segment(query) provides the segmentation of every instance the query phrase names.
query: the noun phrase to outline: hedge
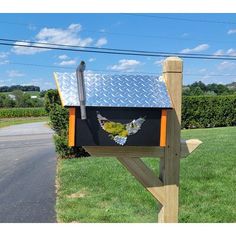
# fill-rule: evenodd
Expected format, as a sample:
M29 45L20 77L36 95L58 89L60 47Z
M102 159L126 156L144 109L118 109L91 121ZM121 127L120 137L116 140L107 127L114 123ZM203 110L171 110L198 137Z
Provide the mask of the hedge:
M182 110L182 128L206 128L215 127L236 126L236 95L228 95L226 96L187 96L183 97Z
M46 116L48 115L46 111L43 107L39 108L0 108L0 118L7 118L24 117L35 117Z
M228 95L226 96L183 96L182 111L182 128L208 128L213 127L236 126L236 95ZM60 101L59 96L56 90L53 90L46 93L45 98L46 110L48 111L51 123L51 127L55 130L54 140L57 152L59 157L66 158L86 156L89 155L83 149L82 147L72 148L67 146L68 140L68 109L62 107Z
M56 150L58 157L63 158L68 158L81 157L88 156L88 155L82 147L68 147L68 124L69 116L68 109L62 107L58 93L56 90L49 90L45 95L45 108L49 115L51 128L55 131L54 137L54 141Z

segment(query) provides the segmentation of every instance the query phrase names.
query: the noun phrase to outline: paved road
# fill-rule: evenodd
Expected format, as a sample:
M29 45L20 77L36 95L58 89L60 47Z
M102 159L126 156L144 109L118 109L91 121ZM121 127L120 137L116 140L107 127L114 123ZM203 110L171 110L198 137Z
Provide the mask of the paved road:
M31 223L42 222L56 222L54 209L55 203L55 184L56 162L56 156L52 139L52 131L47 127L45 121L37 123L18 125L8 127L0 129L0 222L27 222Z

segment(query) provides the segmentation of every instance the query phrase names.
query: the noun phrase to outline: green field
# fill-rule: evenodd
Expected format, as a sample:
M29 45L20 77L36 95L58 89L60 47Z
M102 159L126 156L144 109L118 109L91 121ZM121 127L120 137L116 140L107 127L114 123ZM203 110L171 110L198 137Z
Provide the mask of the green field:
M0 119L0 128L9 126L14 125L27 123L40 122L44 121L49 122L49 118L44 116L45 117L30 117L14 118L8 118Z
M59 222L157 222L157 206L151 195L125 170L123 166L113 159L105 158L83 158L81 159L75 159L59 160L58 171L58 193L56 209ZM195 138L199 139L204 142L197 150L185 159L181 159L180 211L179 222L236 222L236 147L235 143L236 137L236 127L206 129L186 130L182 131L182 137L186 139ZM149 165L153 167L157 173L157 161L152 159L146 159Z
M36 91L26 91L24 92L32 96L35 96L39 97L40 92ZM6 94L4 95L8 94L12 94L12 92L0 92L0 96L2 94Z
M29 108L0 108L0 119L7 118L11 118L26 117L39 117L46 116L48 115L44 107L33 107Z

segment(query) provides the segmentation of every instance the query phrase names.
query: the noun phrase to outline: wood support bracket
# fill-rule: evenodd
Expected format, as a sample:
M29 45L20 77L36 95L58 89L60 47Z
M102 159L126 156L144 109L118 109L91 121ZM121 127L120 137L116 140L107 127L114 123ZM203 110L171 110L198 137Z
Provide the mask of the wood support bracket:
M163 183L155 174L140 158L136 158L118 157L117 159L121 162L136 179L153 195L155 199L159 201L162 204L164 204L164 200L165 200L164 196L164 192Z
M198 139L190 139L188 140L181 140L181 158L183 158L187 156L193 152L201 143L202 145L202 141L201 141Z
M91 156L96 157L111 157L138 158L142 157L143 158L147 157L158 158L164 158L164 152L165 149L161 147L154 147L130 146L126 146L122 147L116 146L85 146L83 147ZM190 154L202 143L200 140L196 139L191 139L187 140L181 140L181 158L185 157Z

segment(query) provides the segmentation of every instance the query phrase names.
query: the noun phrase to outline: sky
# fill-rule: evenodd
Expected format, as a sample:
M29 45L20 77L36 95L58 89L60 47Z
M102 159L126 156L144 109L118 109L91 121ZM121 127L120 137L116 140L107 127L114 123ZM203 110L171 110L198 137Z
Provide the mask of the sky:
M31 41L86 46L136 50L195 53L236 56L236 14L142 14L142 16L135 14L71 14L0 14L0 38L4 38ZM56 87L53 77L53 72L74 72L81 59L86 62L87 70L98 70L122 73L154 73L161 76L163 58L117 55L109 55L90 53L59 51L7 46L0 45L0 86L8 86L18 84L39 86L43 90ZM236 61L183 59L184 63L184 72L183 83L187 85L200 80L205 83L221 83L226 84L236 81ZM32 66L22 64L35 64L49 67ZM49 68L54 66L59 68Z

